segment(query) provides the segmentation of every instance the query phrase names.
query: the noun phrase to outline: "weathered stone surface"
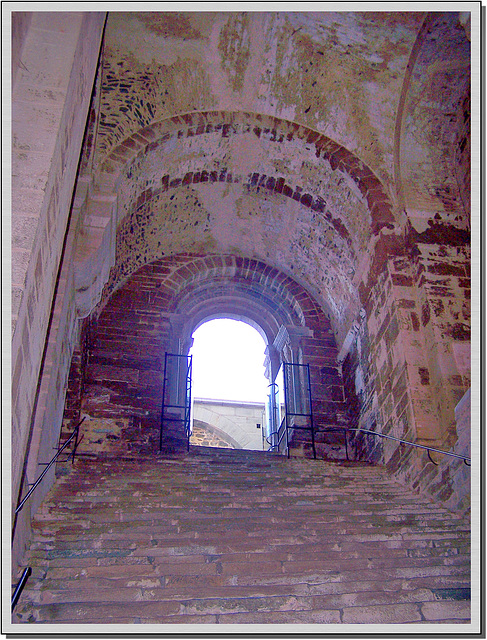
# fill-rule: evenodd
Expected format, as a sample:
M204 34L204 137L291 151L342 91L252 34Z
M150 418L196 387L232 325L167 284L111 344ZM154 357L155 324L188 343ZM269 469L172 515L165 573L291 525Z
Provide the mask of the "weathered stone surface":
M470 565L466 547L468 524L439 506L419 506L414 495L388 476L384 469L361 465L346 467L327 462L285 458L260 452L192 447L184 457L171 460L107 458L104 462L78 460L70 475L60 479L38 515L28 561L35 571L13 618L19 623L127 623L139 618L141 623L228 624L416 624L426 620L435 624L447 621L468 622ZM76 535L77 525L81 525L84 535ZM446 548L436 546L442 540Z

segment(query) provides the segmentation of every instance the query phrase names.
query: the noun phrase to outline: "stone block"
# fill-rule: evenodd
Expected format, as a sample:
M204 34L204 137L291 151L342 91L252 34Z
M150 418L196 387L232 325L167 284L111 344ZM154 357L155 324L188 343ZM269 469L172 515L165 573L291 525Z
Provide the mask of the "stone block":
M299 625L300 633L303 629L302 625L311 624L337 624L341 622L340 617L340 611L336 610L308 611L298 611L281 611L259 612L240 613L230 614L220 614L218 617L219 624L280 624L291 625L295 624ZM290 631L290 627L286 627L283 631Z
M367 606L357 607L347 607L343 609L342 622L346 624L401 624L418 622L422 620L418 604L396 604L394 605Z
M429 602L422 604L421 611L424 617L428 621L446 621L460 619L466 622L470 622L471 610L471 605L470 601L439 601L437 602Z

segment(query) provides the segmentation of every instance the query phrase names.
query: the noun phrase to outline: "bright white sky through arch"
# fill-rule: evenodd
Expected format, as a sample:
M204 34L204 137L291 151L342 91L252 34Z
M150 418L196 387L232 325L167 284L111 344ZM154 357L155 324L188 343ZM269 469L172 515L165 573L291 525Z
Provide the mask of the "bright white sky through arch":
M227 319L216 319L203 324L193 333L194 343L190 353L193 357L193 377L192 394L193 398L201 398L258 402L266 402L269 383L264 374L265 342L255 329L244 322Z

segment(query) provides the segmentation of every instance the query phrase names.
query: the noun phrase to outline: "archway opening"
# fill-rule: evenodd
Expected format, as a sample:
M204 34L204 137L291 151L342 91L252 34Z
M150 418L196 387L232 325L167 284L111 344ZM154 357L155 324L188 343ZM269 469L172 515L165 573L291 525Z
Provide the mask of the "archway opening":
M192 387L193 407L193 432L190 443L199 445L260 450L267 448L263 438L264 416L269 382L265 376L264 364L266 344L259 332L244 321L227 318L206 321L193 332L193 344L189 354L193 356L193 383Z

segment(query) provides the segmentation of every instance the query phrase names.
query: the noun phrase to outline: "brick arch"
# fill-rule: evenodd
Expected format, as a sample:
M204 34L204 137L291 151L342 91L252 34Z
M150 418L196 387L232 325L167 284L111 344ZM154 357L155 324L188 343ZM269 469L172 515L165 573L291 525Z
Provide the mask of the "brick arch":
M259 326L266 335L269 350L268 377L274 377L285 345L311 363L315 412L325 426L343 410L344 400L335 340L329 318L307 291L291 278L262 262L231 255L202 256L185 254L156 261L140 268L110 295L89 319L90 331L87 347L88 358L80 401L80 414L88 418L84 425L86 432L85 446L108 448L114 452L148 451L156 448L160 422L164 356L165 351L185 353L189 350L189 339L197 325L212 317L228 317L231 313ZM110 442L106 442L103 433L110 433Z
M270 315L273 321L266 322L266 335L273 333L280 324L291 324L305 326L312 326L314 320L325 313L309 293L293 279L275 268L259 260L231 255L205 255L181 254L161 259L139 268L136 273L147 271L158 275L157 281L154 285L158 296L164 299L168 313L188 315L192 313L199 317L208 300L218 297L221 302L220 308L222 312L230 312L232 307L239 313L244 308L248 309L250 320L256 321L256 309L267 310L266 318ZM105 288L102 300L96 312L98 316L116 290L121 290L134 274L127 276L119 283L115 275Z
M184 114L154 123L133 134L112 150L100 166L97 179L101 192L116 192L124 173L129 173L129 168L139 157L149 154L170 139L192 138L207 133L221 132L222 139L251 131L258 139L276 142L299 140L314 148L316 157L328 162L333 171L338 171L350 177L367 203L371 215L373 232L377 233L385 226L393 227L394 222L393 205L380 180L374 173L359 157L327 136L300 124L279 118L256 113L215 111L204 111ZM248 178L251 183L298 201L304 206L319 210L322 205L318 196L306 192L303 187L286 185L283 176L269 176L252 173ZM234 177L224 170L217 173L205 171L188 172L183 176L161 176L161 190L202 182L231 182ZM154 189L150 188L140 192L137 197L137 205L142 204L155 195Z
M258 291L247 288L232 289L232 283L224 283L220 281L208 286L202 286L193 290L191 296L178 307L179 313L187 319L183 329L184 340L188 341L193 332L204 323L213 319L225 318L243 321L249 324L259 332L267 344L272 344L281 324L293 324L291 314L288 309L282 308L278 309L271 299L262 297Z
M187 274L187 266L181 268L175 273L176 277L183 272L188 275L183 284L179 282L175 291L174 310L182 307L189 298L196 300L195 289L201 289L202 284L210 282L216 288L221 287L225 280L231 282L235 298L255 293L261 301L267 301L268 307L276 309L276 313L282 313L281 320L298 324L305 325L306 321L305 315L309 310L318 311L318 305L308 293L295 280L260 260L226 255L228 256L209 256L200 258L191 264L192 275ZM198 294L203 297L206 293L204 289ZM193 272L198 269L197 273Z
M184 253L233 252L264 260L295 276L325 307L334 309L335 325L339 326L349 308L358 308L358 292L353 279L362 262L373 235L384 226L393 224L392 208L377 178L351 153L316 132L288 121L246 113L230 113L214 111L169 119L146 128L118 147L103 164L86 210L93 212L96 226L86 231L86 255L77 265L77 302L79 316L86 316L97 303L112 264L109 286L113 287L114 273L122 280L140 266L165 256ZM275 146L278 142L291 143L299 158L301 153L307 170L301 174L276 167L266 148L262 149L262 161L251 161L241 175L231 175L220 163L235 161L237 171L238 136L244 133L251 148L256 140L266 139ZM166 143L176 143L185 136L194 139L211 130L213 135L210 145L216 155L201 154L189 164L173 150L166 166L178 176L165 175ZM224 216L222 192L230 193L233 188L242 212L235 206ZM267 205L272 206L277 224L266 224L265 213ZM280 226L289 236L277 255L274 250L281 237ZM221 150L214 132L223 138L237 138ZM218 173L202 170L204 165L220 166ZM254 197L256 205L255 218L247 212ZM233 219L241 214L241 226L232 227ZM93 275L93 264L99 267L99 275ZM253 233L259 238L257 242L249 241ZM226 223L217 226L219 215ZM163 215L167 207L172 215ZM266 175L278 171L283 175ZM235 228L235 243L231 238Z

